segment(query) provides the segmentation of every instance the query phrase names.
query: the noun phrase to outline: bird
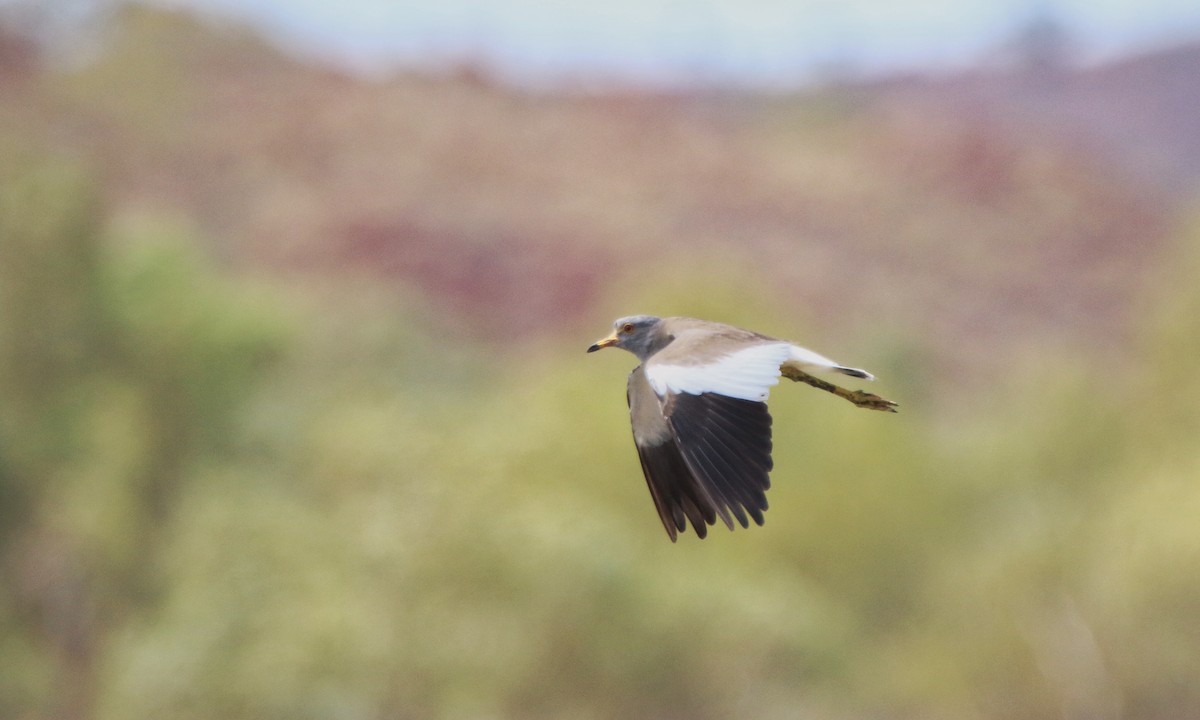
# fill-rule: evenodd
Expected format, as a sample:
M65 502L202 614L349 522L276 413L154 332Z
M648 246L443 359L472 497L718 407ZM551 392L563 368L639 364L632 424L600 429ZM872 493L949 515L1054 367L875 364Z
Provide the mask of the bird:
M865 370L845 366L796 344L723 323L684 317L633 315L615 320L612 333L587 347L588 354L611 346L631 352L640 362L628 376L627 395L634 441L649 490L660 518L672 543L690 525L701 540L719 519L732 531L735 522L748 529L750 520L763 526L772 469L772 419L766 404L770 390L784 375L836 393L860 406L893 411L896 404L862 391L848 391L810 376L807 371L832 372L863 380L875 379Z

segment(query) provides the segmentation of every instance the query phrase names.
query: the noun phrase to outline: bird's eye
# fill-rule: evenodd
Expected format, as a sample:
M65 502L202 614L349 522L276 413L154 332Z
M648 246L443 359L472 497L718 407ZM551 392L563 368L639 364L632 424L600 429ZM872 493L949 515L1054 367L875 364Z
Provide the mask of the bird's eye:
M624 323L620 329L621 332L626 334L631 333L634 329L634 325L631 323Z

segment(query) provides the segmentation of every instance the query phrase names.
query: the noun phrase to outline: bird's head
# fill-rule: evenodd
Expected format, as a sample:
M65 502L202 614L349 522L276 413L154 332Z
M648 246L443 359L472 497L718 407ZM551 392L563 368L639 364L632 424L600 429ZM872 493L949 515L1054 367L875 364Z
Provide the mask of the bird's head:
M586 351L590 353L610 346L627 350L643 361L660 347L660 327L663 319L648 315L635 315L618 319L614 322L612 334L594 343Z

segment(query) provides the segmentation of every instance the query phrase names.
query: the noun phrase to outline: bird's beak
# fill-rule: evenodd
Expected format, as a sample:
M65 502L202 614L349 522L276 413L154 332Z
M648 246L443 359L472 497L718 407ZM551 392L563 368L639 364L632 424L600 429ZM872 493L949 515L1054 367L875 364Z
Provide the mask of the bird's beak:
M586 351L589 353L611 346L619 342L619 338L615 332L613 334L598 341L590 346Z

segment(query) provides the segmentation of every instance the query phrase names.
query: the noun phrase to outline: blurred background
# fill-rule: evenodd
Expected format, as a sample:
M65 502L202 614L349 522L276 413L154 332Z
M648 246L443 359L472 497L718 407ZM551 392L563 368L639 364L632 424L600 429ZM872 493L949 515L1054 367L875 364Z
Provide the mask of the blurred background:
M7 0L0 4L0 717L20 719L219 718L1151 718L1200 717L1200 250L1200 6L1189 2L766 2L376 2ZM583 353L619 314L694 314L789 338L881 377L871 389L902 404L899 416L870 412L790 382L774 392L776 462L766 526L669 543L656 516L630 439L623 387L632 356Z

